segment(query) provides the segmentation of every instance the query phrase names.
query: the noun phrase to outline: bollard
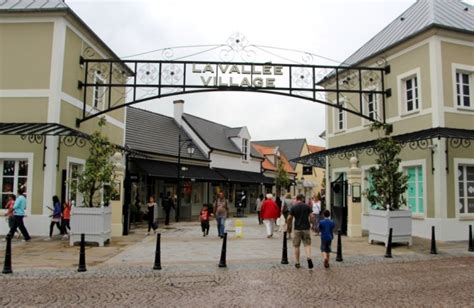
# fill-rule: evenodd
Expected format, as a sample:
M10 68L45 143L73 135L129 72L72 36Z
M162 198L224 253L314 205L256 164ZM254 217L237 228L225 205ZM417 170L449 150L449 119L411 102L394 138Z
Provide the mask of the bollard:
M83 234L81 234L80 251L80 256L79 261L78 272L83 272L87 271L86 267L85 252L85 235Z
M12 238L8 235L7 234L6 241L6 248L5 255L4 266L2 272L4 274L10 274L12 273L11 258L11 242Z
M469 225L469 249L467 249L471 252L474 252L474 246L472 232L472 225Z
M159 232L157 235L156 249L155 254L155 260L153 269L156 270L161 270L161 247L160 243L161 235Z
M431 245L431 249L430 254L437 254L436 240L435 237L435 226L432 226L432 230Z
M341 230L338 230L338 234L337 251L336 260L337 262L341 262L343 261L342 252L342 245L341 234Z
M224 234L222 248L220 261L218 266L221 268L226 267L226 248L227 236L227 232L225 233Z
M283 242L282 255L281 264L289 264L288 260L287 249L287 233L286 230L283 234Z
M391 245L392 247L392 233L393 229L391 228L390 227L389 232L388 242L387 244L385 258L392 258Z

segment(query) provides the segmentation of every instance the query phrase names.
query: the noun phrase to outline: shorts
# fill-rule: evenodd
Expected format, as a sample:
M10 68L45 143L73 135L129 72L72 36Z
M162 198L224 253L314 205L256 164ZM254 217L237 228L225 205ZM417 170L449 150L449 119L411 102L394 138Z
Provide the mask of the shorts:
M331 253L331 244L332 240L326 241L321 239L321 248L320 246L321 252L330 253Z
M293 242L293 246L295 247L299 247L302 240L304 246L310 246L311 244L311 240L310 231L308 230L294 230Z

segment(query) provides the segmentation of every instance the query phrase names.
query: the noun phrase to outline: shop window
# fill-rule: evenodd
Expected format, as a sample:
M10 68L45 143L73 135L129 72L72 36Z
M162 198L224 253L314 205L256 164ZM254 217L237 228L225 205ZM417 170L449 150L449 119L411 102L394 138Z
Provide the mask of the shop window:
M458 193L457 207L460 214L474 214L474 165L458 165L457 187Z
M425 209L424 202L424 189L423 191L424 183L423 170L422 166L413 166L404 168L404 174L408 176L406 196L407 204L408 208L415 214L424 214Z
M0 171L2 175L0 179L1 195L2 204L2 208L5 208L6 203L8 199L8 194L17 194L17 190L21 187L24 191L25 198L28 194L27 188L28 176L28 160L17 160L9 159L7 160L0 160Z

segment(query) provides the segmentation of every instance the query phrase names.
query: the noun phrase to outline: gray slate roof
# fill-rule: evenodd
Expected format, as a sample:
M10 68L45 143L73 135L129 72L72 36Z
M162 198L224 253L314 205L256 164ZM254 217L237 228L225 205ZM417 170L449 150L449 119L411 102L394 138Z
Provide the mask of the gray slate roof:
M459 0L418 0L397 18L354 53L344 61L343 65L355 65L392 47L397 44L418 34L434 26L466 32L474 33L474 7Z
M65 2L61 0L4 0L0 2L0 10L18 11L39 10L65 10L70 9Z
M194 131L204 142L209 148L223 151L238 154L242 154L241 150L231 141L229 137L234 136L242 129L240 128L233 128L217 123L198 117L188 114L183 114L183 118L186 122ZM263 157L256 151L251 147L251 156L259 158Z
M142 109L131 107L127 107L126 140L126 144L131 148L136 150L149 152L163 155L178 156L178 137L180 133L183 139L190 139L183 130L179 128L173 118ZM184 144L181 150L181 157L186 158L191 158L201 160L207 160L207 157L196 147L194 154L191 157L186 150L187 144Z
M291 162L292 159L300 157L302 149L307 139L293 139L275 140L271 140L253 141L252 143L260 144L260 145L273 147L278 146L282 152L286 155L290 162L293 168L296 166L296 162Z

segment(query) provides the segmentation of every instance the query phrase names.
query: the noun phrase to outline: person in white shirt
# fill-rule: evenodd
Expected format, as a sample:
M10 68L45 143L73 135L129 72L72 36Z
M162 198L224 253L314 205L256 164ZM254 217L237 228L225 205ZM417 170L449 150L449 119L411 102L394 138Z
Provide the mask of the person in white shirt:
M317 234L319 234L319 225L321 208L321 204L320 197L317 195L316 195L311 199L313 199L312 202L312 230Z

